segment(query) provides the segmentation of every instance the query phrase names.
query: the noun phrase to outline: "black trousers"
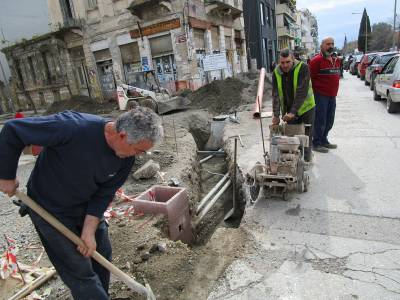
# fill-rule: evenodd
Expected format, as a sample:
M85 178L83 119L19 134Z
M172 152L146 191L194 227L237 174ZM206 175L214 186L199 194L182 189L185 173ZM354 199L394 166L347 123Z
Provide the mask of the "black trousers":
M29 214L32 221L50 260L66 286L70 289L72 295L75 300L109 300L108 291L110 276L110 272L92 259L82 256L78 251L76 246L38 215L29 208ZM99 225L95 235L97 246L97 251L108 260L111 260L112 249L108 234L108 226L104 220ZM62 216L58 214L54 215L60 222L77 235L80 236L84 219L80 218Z
M304 151L304 158L306 162L310 162L311 160L312 149L313 141L313 134L315 115L315 108L313 108L302 115L293 120L288 122L288 124L301 124L303 123L311 126L307 129L306 127L306 134L309 138L309 147L305 148Z

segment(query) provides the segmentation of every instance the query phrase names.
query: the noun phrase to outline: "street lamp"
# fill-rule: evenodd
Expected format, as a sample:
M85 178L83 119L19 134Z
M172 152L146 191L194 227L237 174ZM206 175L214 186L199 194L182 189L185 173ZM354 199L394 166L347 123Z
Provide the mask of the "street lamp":
M364 54L368 53L367 52L367 48L368 34L367 30L368 26L367 28L368 22L366 18L365 25L365 49ZM357 13L353 12L352 15L363 15L363 13Z

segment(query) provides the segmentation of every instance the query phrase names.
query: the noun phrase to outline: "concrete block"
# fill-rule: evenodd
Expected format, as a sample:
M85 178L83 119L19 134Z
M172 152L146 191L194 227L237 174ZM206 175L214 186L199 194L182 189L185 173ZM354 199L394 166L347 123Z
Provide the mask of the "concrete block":
M189 209L189 204L186 189L177 187L159 186L154 186L141 194L133 201L134 209L139 212L157 214L162 214L166 216L168 221L169 237L172 241L180 240L186 243L190 243L193 239Z

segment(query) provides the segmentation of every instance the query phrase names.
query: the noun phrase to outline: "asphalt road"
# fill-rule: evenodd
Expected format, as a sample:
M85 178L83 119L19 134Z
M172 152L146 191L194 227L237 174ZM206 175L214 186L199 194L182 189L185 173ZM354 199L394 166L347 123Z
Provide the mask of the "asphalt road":
M255 244L254 249L232 264L210 294L208 299L253 299L400 299L400 127L400 114L387 114L385 101L377 102L373 100L371 91L358 79L346 73L341 85L337 101L337 111L335 124L329 140L338 144L338 149L326 154L315 154L314 164L310 171L311 183L309 191L303 194L293 194L289 201L262 199L247 209L242 225ZM247 120L243 114L241 124L235 131L247 136L244 142L248 149L241 149L239 163L245 172L253 162L262 160L259 133L254 120Z

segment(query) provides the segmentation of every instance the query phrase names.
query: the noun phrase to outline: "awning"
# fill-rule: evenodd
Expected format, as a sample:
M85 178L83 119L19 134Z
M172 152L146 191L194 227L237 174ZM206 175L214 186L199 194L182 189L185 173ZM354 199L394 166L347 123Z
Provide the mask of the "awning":
M170 34L162 36L149 39L151 51L152 56L160 56L164 55L171 54L173 53L173 49L172 45L171 36Z
M126 44L121 46L120 47L122 62L124 64L138 62L140 62L140 54L138 44L137 42L133 42L133 43Z

